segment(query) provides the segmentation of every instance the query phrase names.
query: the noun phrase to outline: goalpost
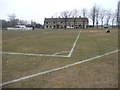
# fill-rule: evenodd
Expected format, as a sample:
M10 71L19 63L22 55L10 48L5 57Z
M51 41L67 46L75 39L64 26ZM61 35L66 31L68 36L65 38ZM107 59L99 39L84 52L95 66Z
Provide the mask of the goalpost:
M118 29L120 29L120 0L118 3L117 16Z

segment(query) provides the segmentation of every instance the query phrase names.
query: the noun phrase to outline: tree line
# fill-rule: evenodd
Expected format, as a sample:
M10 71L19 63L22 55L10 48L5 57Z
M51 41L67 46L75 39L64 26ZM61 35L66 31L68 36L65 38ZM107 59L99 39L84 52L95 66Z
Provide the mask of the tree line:
M2 28L5 29L8 27L15 27L17 25L24 25L28 27L41 28L43 28L42 24L40 24L32 20L31 21L30 25L28 22L29 21L23 20L16 18L16 15L14 14L10 14L12 15L8 15L8 21L4 20L2 20Z
M113 11L110 9L106 9L102 8L95 4L90 10L88 10L85 8L84 8L80 10L75 9L71 10L65 10L60 13L59 17L65 18L67 22L67 18L72 18L73 16L74 19L79 17L86 18L87 18L92 21L92 27L95 27L95 25L98 29L98 26L104 27L104 26L108 27L109 25L113 26L111 27L118 26L118 19L120 18L119 14L120 15L119 13L120 11L118 7L117 6L115 11ZM120 6L119 4L118 6Z
M98 28L99 26L104 27L105 24L107 27L111 24L112 27L116 26L114 25L119 26L119 22L120 24L119 20L120 16L119 17L120 13L119 15L120 10L119 9L120 5L117 6L115 11L113 11L110 9L106 9L102 8L99 6L95 4L90 10L88 10L85 8L84 8L80 10L76 9L70 10L65 10L61 12L60 13L59 17L65 18L65 23L67 23L67 19L72 17L74 18L74 22L76 22L76 18L80 17L85 18L87 18L92 21L92 27L96 27L95 26ZM13 27L18 24L23 25L32 26L36 26L34 27L40 28L42 25L38 23L34 22L36 21L31 21L31 24L27 24L29 23L25 20L23 20L17 19L15 14L11 14L13 15L8 15L8 17L9 21L3 20L2 23L3 21L2 26L4 28L9 27Z

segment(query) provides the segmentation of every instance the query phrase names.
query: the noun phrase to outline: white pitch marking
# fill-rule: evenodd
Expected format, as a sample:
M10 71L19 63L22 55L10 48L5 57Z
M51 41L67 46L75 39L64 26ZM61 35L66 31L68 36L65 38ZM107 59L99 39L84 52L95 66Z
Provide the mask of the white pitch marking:
M47 56L60 57L71 57L71 56L73 52L77 42L79 38L80 34L81 31L80 31L75 41L71 50L69 51L63 51L56 53L52 54L54 55L44 54L33 54L27 53L23 53L9 52L0 52L0 53L5 54L12 54L23 55L36 56ZM21 39L21 36L20 38L16 38L7 40L2 41L4 42L14 40ZM67 55L56 55L59 54L68 52L70 53L66 56ZM31 36L27 36L28 37L29 37L34 35L29 35ZM23 38L23 37L22 36L22 38ZM25 37L26 37L26 36L25 36Z
M60 52L55 53L52 55L56 55L65 53L69 53L69 51L62 51Z
M36 54L26 53L22 53L10 52L0 52L0 53L5 54L17 55L21 55L34 56L47 56L60 57L69 57L65 55L56 55L52 54L54 55L44 54Z
M102 55L98 55L98 56L87 59L77 62L70 64L57 68L46 71L35 74L23 77L9 81L5 82L1 84L0 85L1 86L2 86L13 83L23 80L37 76L45 74L56 71L67 68L73 66L83 63L89 61L99 58L105 56L115 53L119 51L120 51L120 50L117 50L113 51L106 53Z
M22 55L35 56L47 56L60 57L71 57L71 56L73 52L77 42L79 38L80 34L81 31L80 31L75 41L71 50L69 51L62 51L57 53L51 54L53 55L45 54L36 54L24 53L10 52L0 52L0 53L5 54L9 54L14 55L14 54L18 55ZM58 55L56 54L64 53L65 52L69 52L70 53L66 56L67 55ZM17 39L17 38L16 37L16 39Z
M68 55L68 57L72 57L71 56L73 52L75 47L80 35L81 31L80 31L72 47Z

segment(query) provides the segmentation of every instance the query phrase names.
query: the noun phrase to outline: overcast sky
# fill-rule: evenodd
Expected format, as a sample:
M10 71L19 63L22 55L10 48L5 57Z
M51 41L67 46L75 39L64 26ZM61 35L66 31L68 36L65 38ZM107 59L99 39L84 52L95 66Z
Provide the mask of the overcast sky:
M8 19L8 15L10 15L14 13L16 16L16 18L30 21L32 20L37 22L43 24L45 16L46 17L53 17L51 16L55 17L61 14L60 13L60 12L66 10L70 10L75 9L82 10L80 9L85 8L89 10L90 10L91 7L95 4L96 4L102 8L106 9L110 9L114 11L116 10L116 8L117 2L120 0L0 0L0 19L6 19L6 20Z

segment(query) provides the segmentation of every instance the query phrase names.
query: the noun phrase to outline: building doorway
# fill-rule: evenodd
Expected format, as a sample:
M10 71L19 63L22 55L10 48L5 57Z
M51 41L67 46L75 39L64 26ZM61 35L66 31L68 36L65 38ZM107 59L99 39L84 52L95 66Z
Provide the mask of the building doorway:
M57 29L59 29L59 25L57 25Z

